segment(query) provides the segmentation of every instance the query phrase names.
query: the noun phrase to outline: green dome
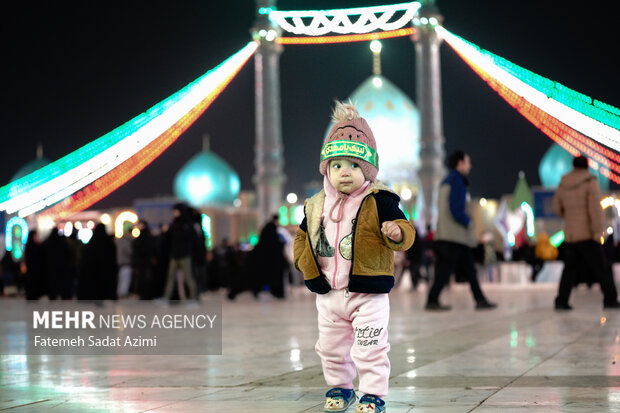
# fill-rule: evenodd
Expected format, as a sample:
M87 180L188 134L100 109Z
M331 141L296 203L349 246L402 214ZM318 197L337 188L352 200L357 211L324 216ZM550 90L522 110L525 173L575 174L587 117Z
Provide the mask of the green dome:
M574 158L573 155L554 142L544 155L539 166L539 174L542 185L548 188L556 188L559 184L562 176L573 169L572 163ZM597 171L590 169L588 170L597 177L601 191L606 192L609 188L609 179Z
M203 151L190 159L180 170L175 177L174 184L174 192L176 197L194 207L219 206L231 205L238 196L240 188L240 181L238 175L225 161L215 154L209 151Z
M50 161L43 157L37 157L27 163L23 166L15 173L11 179L11 183L12 182L29 174L43 167L49 165Z
M20 187L14 183L17 180L24 177L33 172L48 165L51 162L45 158L41 156L34 159L30 161L20 168L12 177L9 182L9 191L10 197L17 193Z
M378 179L390 184L402 182L414 183L417 179L417 170L420 165L419 111L411 99L388 79L380 75L373 75L368 78L357 87L350 96L351 101L355 104L361 116L366 119L374 134L377 144L377 151L379 155L379 168ZM330 123L326 132L328 133L333 123Z

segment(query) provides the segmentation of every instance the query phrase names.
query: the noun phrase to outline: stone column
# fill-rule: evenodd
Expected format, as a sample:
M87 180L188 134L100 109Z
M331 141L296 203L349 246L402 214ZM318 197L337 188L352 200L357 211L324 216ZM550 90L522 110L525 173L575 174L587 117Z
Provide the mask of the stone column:
M279 75L279 57L283 47L275 42L282 30L268 18L269 10L276 8L276 0L256 0L257 14L254 26L251 31L254 39L260 43L255 55L255 125L256 129L255 150L255 174L253 178L257 193L259 228L263 225L277 212L282 200L283 186L286 178L283 172L284 164L282 138Z
M416 51L416 78L417 102L420 112L420 156L421 164L418 174L421 182L424 201L424 215L425 223L435 227L437 216L437 201L439 185L446 172L444 165L445 158L443 128L440 60L439 49L442 41L435 32L434 27L443 22L443 17L439 12L433 0L426 0L413 20L416 31L413 37Z

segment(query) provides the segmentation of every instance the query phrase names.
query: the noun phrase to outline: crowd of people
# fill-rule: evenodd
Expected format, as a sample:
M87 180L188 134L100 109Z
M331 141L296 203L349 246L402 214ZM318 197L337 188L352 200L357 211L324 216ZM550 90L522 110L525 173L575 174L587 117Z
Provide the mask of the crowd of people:
M103 224L96 225L90 242L83 244L74 233L67 237L54 228L45 240L41 240L36 231L30 233L22 262L13 261L10 253L5 254L0 263L1 284L14 286L17 292L32 300L46 296L50 299L112 300L129 296L146 300L157 298L174 299L184 298L196 299L201 292L226 290L228 299L234 300L240 293L249 292L256 297L262 291L267 291L277 298L285 298L287 285L301 285L300 276L292 265L287 248L292 242L286 229L278 225L277 215L265 224L255 247L249 248L224 238L212 249L207 250L198 211L179 203L173 209L176 218L170 223L152 232L147 221L141 220L134 226L140 230L136 239L130 234L134 224L124 226L124 236L117 239L107 232ZM429 288L433 285L437 244L434 240L435 233L429 224L422 232L415 226L417 238L410 250L395 253L394 271L395 287L399 288L407 275L412 291L424 283ZM527 238L511 251L510 261L527 263L531 268L531 281L534 282L546 261L564 261L566 257L566 243L556 247L552 245L547 234L543 231L535 239ZM479 282L500 282L500 264L508 260L489 231L485 231L472 249ZM606 270L611 273L613 263L620 262L620 243L614 241L614 235L609 234L603 246ZM577 272L574 285L585 284L590 287L599 281L585 267ZM452 280L458 283L469 282L462 272L454 270ZM179 292L177 274L183 274L183 287Z
M140 231L136 238L132 234L134 225L126 222L123 236L119 239L108 233L104 224L96 224L91 239L85 244L78 240L75 232L67 237L55 227L43 241L36 230L30 232L22 260L15 261L10 253L5 253L0 264L0 292L7 286L13 287L16 295L22 295L30 301L46 297L50 300L114 300L130 297L145 300L157 299L174 300L180 299L197 300L201 293L224 289L231 300L243 292L251 292L256 298L261 291L267 291L277 298L285 298L285 284L294 280L285 249L287 242L291 242L277 222L276 216L263 227L255 248L248 248L224 238L212 249L207 249L207 240L202 228L200 212L180 202L173 207L174 218L170 224L152 231L148 222L141 220L134 226Z

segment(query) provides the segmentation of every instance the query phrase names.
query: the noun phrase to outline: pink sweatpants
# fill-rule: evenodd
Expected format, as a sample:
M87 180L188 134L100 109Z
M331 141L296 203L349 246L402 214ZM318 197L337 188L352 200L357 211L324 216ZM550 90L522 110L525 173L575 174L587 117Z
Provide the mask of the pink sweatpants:
M388 341L389 303L388 294L376 294L348 293L344 290L331 290L328 294L317 295L316 303L318 314L319 337L315 348L322 361L323 373L327 384L331 387L353 388L353 381L356 375L356 368L359 375L359 391L363 394L373 394L382 398L387 395L390 370L390 362L387 354L390 348Z

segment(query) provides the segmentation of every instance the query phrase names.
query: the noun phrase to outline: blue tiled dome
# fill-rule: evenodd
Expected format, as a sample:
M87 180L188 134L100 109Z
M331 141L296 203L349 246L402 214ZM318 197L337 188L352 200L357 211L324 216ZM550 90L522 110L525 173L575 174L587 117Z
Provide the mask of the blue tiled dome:
M11 177L9 187L9 193L12 196L18 192L20 187L15 181L26 176L35 171L48 165L50 161L42 156L36 156L38 157L30 161L24 165Z
M12 182L29 174L49 164L50 162L49 160L43 157L37 157L27 163L18 170L13 176L10 181Z
M180 170L175 177L174 184L174 192L176 197L194 207L219 206L232 205L239 194L240 188L240 181L236 172L221 158L212 152L205 150L191 158Z
M573 155L554 142L544 155L539 166L539 174L542 185L548 188L556 188L559 184L562 176L572 170ZM602 192L609 190L609 181L607 177L603 176L600 172L589 169L590 172L596 175Z

